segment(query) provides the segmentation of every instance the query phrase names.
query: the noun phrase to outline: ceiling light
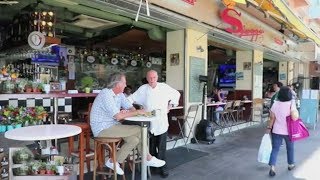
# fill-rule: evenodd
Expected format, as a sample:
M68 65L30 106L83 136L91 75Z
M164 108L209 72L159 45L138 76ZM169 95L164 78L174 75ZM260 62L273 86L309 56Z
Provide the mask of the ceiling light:
M0 4L9 5L11 5L19 3L18 1L11 1L3 0L5 1L0 1Z

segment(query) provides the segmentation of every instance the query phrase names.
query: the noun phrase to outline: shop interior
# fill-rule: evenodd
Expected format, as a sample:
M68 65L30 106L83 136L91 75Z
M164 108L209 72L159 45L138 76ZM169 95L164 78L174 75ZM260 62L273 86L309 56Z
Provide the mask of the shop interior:
M234 93L236 85L236 49L217 43L210 41L208 43L208 89L207 94L209 97L212 93L213 89L217 88L221 88L225 94L228 99L233 100L234 96ZM279 63L275 61L264 59L263 64L263 92L264 94L269 91L273 91L272 88L272 84L278 81Z

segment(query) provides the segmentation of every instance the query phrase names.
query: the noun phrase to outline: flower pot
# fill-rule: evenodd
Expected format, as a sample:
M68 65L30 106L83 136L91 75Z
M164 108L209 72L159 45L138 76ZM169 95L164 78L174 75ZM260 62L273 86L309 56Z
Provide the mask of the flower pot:
M54 173L54 171L52 170L46 170L46 174L53 175Z
M46 170L44 169L40 169L39 172L39 174L43 175L46 174Z
M7 129L6 125L0 125L0 133L5 132L6 132L6 127Z
M7 131L14 129L14 125L7 125Z
M85 93L90 93L91 89L92 88L86 87L85 89Z
M25 121L23 125L25 127L29 126L29 121Z
M22 126L22 124L17 124L16 123L15 128L21 128Z
M59 175L63 175L64 173L64 166L57 166L57 170L59 174Z

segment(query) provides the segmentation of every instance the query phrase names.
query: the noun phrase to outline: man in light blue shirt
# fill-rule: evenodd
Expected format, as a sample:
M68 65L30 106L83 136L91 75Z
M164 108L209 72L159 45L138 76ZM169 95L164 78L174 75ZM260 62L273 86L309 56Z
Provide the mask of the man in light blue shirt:
M92 131L95 137L113 137L122 138L124 142L120 149L118 150L117 155L117 173L122 176L124 173L120 166L118 162L122 163L134 148L138 146L138 151L141 152L141 129L139 126L127 125L122 125L121 122L124 118L146 113L145 110L136 110L132 105L126 98L123 93L124 89L126 86L126 79L124 74L120 73L113 73L108 79L107 88L103 89L98 95L95 99L91 110L90 117L90 123ZM148 154L147 159L147 166L160 167L165 165L165 161L160 160L155 157ZM106 166L113 169L113 163L110 158L106 163Z

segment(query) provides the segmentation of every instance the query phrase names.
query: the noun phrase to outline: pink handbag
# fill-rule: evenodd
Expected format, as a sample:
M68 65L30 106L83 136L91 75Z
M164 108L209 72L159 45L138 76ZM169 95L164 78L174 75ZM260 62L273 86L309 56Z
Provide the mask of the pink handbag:
M304 139L310 136L308 130L300 118L296 120L292 120L291 116L287 116L286 118L287 126L288 130L289 138L292 142L299 140Z

